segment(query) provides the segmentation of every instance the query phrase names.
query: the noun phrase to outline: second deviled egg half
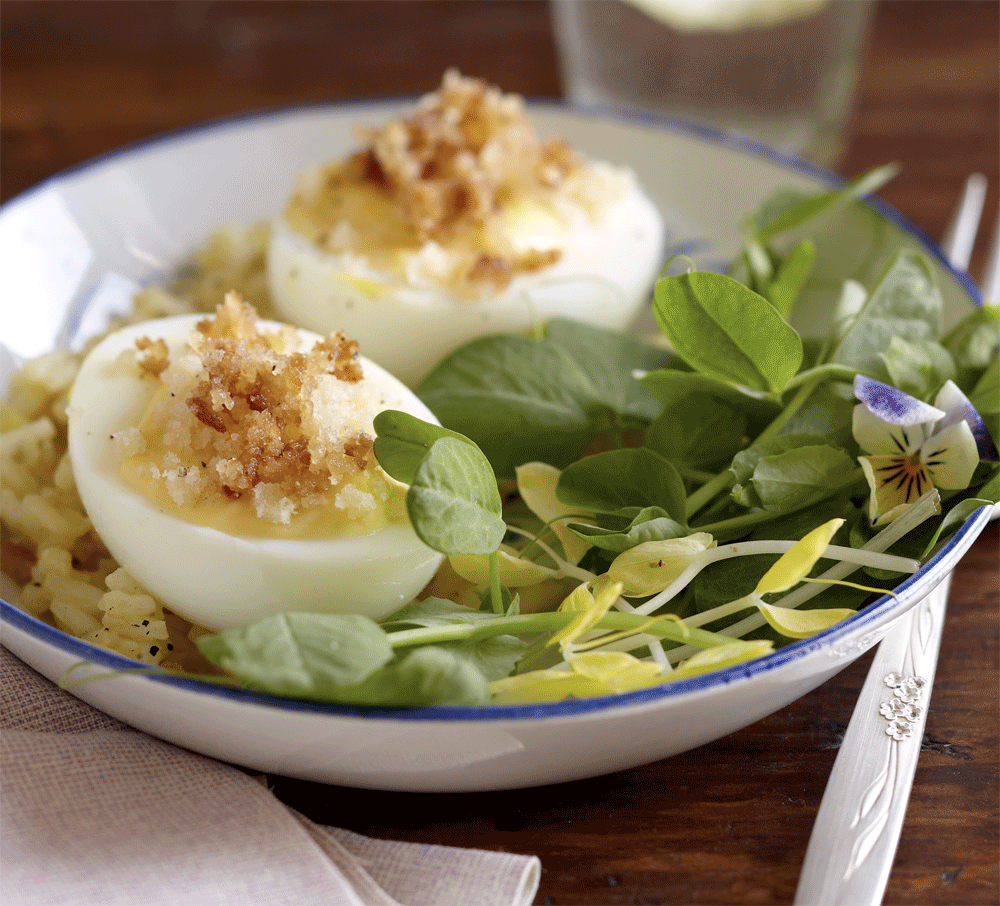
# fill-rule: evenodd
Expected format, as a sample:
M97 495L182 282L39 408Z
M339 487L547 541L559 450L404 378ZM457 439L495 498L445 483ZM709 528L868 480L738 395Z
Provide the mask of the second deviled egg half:
M423 98L413 112L370 132L366 145L342 161L319 164L303 172L283 214L273 225L268 253L268 283L275 306L283 319L322 333L342 327L359 340L366 354L412 387L447 353L482 334L524 331L557 315L612 329L626 329L636 317L661 266L664 232L661 214L626 169L584 159L561 138L541 139L525 112L523 100L449 70L439 90Z
M358 344L339 331L325 338L297 328L259 320L253 308L231 293L214 317L180 316L132 325L106 337L83 360L69 402L69 452L78 491L93 525L116 561L146 589L184 619L215 630L244 625L285 610L360 613L378 620L412 599L431 578L444 558L418 539L406 516L405 488L386 475L373 457L373 418L382 409L400 409L432 423L436 419L402 383L359 354Z

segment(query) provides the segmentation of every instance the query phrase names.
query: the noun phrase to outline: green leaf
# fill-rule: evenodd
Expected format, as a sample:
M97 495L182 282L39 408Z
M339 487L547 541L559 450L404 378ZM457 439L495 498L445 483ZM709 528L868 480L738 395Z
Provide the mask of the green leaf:
M405 484L412 484L421 464L435 442L442 437L451 437L472 444L467 438L455 432L424 421L408 413L395 410L384 410L376 415L374 422L376 437L374 443L374 453L381 467L393 478Z
M768 290L767 297L782 316L787 319L792 311L806 282L816 257L816 247L810 240L804 240L795 246L781 265Z
M983 419L995 443L1000 447L1000 359L994 358L968 395L969 400Z
M741 411L755 434L774 419L780 410L780 406L772 399L750 394L712 377L695 372L661 369L647 374L640 379L640 383L661 402L664 410L678 412L699 408L706 400Z
M453 437L443 437L435 441L420 465L407 492L407 508L411 523L418 536L431 548L448 555L469 554L490 554L498 549L506 530L502 515L502 504L492 469L478 448L464 440Z
M474 667L488 681L498 680L510 675L528 648L528 643L515 636L509 635L495 635L482 638L470 638L460 642L444 644L440 646L452 652Z
M763 509L772 512L786 512L814 504L837 491L845 479L857 470L855 460L839 449L825 444L807 447L800 447L777 455L764 458L755 468L751 483Z
M766 241L790 230L797 229L808 221L858 200L876 191L896 175L898 166L891 164L871 170L836 189L815 193L792 189L783 189L766 200L752 220L760 238Z
M691 367L705 375L763 392L774 392L782 389L798 370L802 360L802 344L798 335L767 300L729 277L709 272L692 272L660 279L655 286L653 309L661 329L678 353Z
M621 553L647 541L658 541L680 537L687 534L686 527L668 516L665 511L658 507L647 507L640 510L624 529L617 529L580 523L570 523L569 528L575 533L597 547L616 553Z
M956 370L954 358L944 346L933 340L909 342L894 335L885 353L881 355L892 384L899 389L917 398L926 400L947 381L956 378Z
M220 668L244 680L254 688L276 694L324 700L336 695L341 687L358 683L388 662L392 656L392 649L385 633L375 622L365 616L311 613L285 613L270 617L247 626L200 637L197 644L202 653Z
M949 511L945 513L937 529L926 546L919 559L927 557L939 542L953 533L975 512L984 506L992 506L997 501L977 497L975 498L967 498L956 503Z
M743 411L711 396L695 400L696 404L666 410L646 428L644 446L671 460L675 460L695 469L728 462L742 448L746 439L747 419Z
M986 368L997 357L997 348L1000 343L1000 304L1000 300L996 300L995 304L982 304L946 334L942 341L960 367L979 369Z
M853 452L857 447L852 431L852 413L857 402L850 384L840 381L826 381L814 390L807 401L792 416L784 426L780 436L812 435L821 441L841 446Z
M410 603L391 614L381 624L383 629L390 632L403 628L416 626L427 627L450 625L470 624L496 620L496 615L488 612L478 611L446 599L430 597L423 600Z
M893 338L898 337L911 343L936 339L941 333L943 301L935 282L932 267L924 256L905 249L895 257L851 324L843 333L832 354L831 361L851 367L868 374L878 374L883 366L881 355L888 349Z
M460 705L485 704L489 699L486 680L471 658L453 646L427 645L409 651L361 683L336 690L327 700L340 703L383 706Z
M599 453L586 457L568 466L562 471L557 486L557 496L564 503L598 513L610 513L629 506L653 506L662 508L671 518L681 524L685 523L685 504L686 496L683 481L673 465L654 451L644 448L628 448Z
M765 441L757 442L735 455L730 468L735 478L736 486L733 496L749 484L759 463L767 457L783 453L793 449L822 445L826 443L826 439L822 434L802 433L778 435ZM752 496L746 499L739 499L744 505L756 508L762 506L758 497Z
M613 425L613 412L601 399L585 373L562 348L554 344L518 336L486 336L459 349L446 358L419 386L418 395L443 424L472 440L484 452L499 477L512 477L517 465L536 460L560 467L576 459L596 436Z
M566 352L590 382L594 395L621 417L634 416L644 420L655 418L661 412L657 400L632 375L637 372L644 373L660 369L683 367L683 363L677 356L662 347L643 342L626 334L602 329L567 319L556 318L549 322L546 328L546 339Z

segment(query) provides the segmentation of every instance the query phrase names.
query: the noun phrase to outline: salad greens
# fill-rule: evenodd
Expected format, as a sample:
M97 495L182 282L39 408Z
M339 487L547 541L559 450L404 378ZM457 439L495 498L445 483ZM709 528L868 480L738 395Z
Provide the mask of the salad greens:
M663 337L645 341L560 318L548 323L538 336L488 335L452 352L417 389L444 428L392 410L377 416L374 452L386 473L409 486L406 509L419 537L449 559L424 596L378 624L364 617L294 613L198 639L203 654L252 689L330 702L395 705L546 701L632 690L740 663L836 624L897 583L978 508L997 502L1000 481L995 442L1000 426L1000 308L986 304L945 332L942 297L927 257L908 248L887 254L881 215L857 203L893 174L883 167L841 187L818 193L779 190L745 221L743 249L725 274L693 270L658 279L651 307Z

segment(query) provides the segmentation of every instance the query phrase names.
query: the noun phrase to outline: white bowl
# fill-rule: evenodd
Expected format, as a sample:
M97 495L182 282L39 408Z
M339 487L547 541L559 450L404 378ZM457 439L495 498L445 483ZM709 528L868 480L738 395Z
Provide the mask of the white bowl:
M712 741L768 715L815 688L876 644L892 625L950 572L989 520L989 507L977 511L913 577L845 622L749 664L628 694L541 705L387 709L322 705L210 686L179 678L130 674L79 685L72 694L139 729L207 755L261 771L325 782L388 790L459 791L513 788L582 778L647 763ZM349 151L357 122L380 122L412 103L396 101L293 109L214 123L166 136L98 159L29 190L0 209L0 283L5 301L4 342L19 356L32 356L100 329L109 312L127 306L135 285L161 281L218 226L272 215L281 209L299 167ZM532 104L529 109L543 131L561 134L590 155L630 166L667 219L669 253L685 252L705 264L727 260L738 248L740 218L779 185L822 187L838 181L830 174L745 140L675 123L617 119L551 104ZM132 668L135 662L67 636L2 600L2 644L54 682L81 660L100 672ZM951 323L980 303L975 285L949 268L935 246L890 208L877 206L890 223L884 252L906 245L923 250L934 263ZM0 360L6 378L17 361Z

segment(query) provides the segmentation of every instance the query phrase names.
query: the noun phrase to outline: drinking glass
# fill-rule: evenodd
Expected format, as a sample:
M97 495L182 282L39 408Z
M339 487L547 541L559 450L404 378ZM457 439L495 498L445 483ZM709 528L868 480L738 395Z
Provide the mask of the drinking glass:
M575 103L616 107L700 123L745 135L825 166L833 166L842 152L870 17L869 0L554 0L552 9L565 95Z

